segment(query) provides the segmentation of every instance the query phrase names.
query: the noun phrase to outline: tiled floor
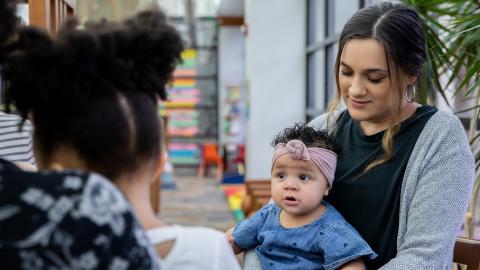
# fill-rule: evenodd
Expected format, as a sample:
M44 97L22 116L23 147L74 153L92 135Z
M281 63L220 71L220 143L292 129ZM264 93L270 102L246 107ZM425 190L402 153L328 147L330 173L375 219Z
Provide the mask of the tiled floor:
M212 178L180 177L175 177L174 180L177 189L161 190L161 207L159 217L166 222L175 224L209 226L223 231L234 226L235 222L233 216L228 207L226 198L221 185Z
M161 190L161 208L159 216L163 221L175 224L209 226L224 231L234 226L235 222L232 213L228 210L227 201L221 185L212 178L199 178L188 176L178 176L173 180L176 184L176 189L166 190ZM476 220L476 228L474 238L480 239L480 221ZM478 210L477 219L480 215L480 198L479 198L477 210Z

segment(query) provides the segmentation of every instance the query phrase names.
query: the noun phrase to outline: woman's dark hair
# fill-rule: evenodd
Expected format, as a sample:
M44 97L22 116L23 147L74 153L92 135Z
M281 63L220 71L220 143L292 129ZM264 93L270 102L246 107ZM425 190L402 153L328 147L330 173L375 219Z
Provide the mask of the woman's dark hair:
M288 143L289 141L294 139L302 141L307 147L317 147L326 149L335 152L338 156L341 152L341 149L334 136L329 135L327 131L320 130L316 130L304 123L296 123L291 127L286 128L279 133L274 139L271 144L274 148L278 143Z
M75 21L71 21L53 38L42 31L31 28L19 30L18 39L8 47L9 53L4 70L6 82L6 105L8 110L13 104L24 120L31 113L33 118L35 150L47 161L58 146L66 145L75 149L90 169L101 173L112 179L136 169L147 161L160 158L160 148L161 138L157 108L157 97L165 97L165 85L168 81L175 66L179 60L183 46L179 34L170 26L166 24L165 16L159 11L145 11L122 23L111 23L103 22L87 24L84 29L80 29Z
M17 19L15 15L15 0L1 0L0 3L0 56L0 60L3 59L3 44L10 38L12 34L15 30L17 23Z
M393 154L393 138L400 126L401 101L405 95L407 86L402 83L401 76L402 72L408 75L417 77L417 82L420 79L426 59L426 55L425 40L421 20L418 14L415 10L400 3L382 2L382 3L361 9L355 13L345 25L341 34L339 44L335 67L335 75L337 86L337 94L335 100L329 105L329 111L332 113L340 102L341 96L339 85L339 77L340 63L343 50L348 42L353 39L374 39L382 45L385 51L385 57L388 67L389 77L391 84L390 106L393 119L391 125L384 134L382 142L384 152L384 156L372 162L367 168L367 170L376 166L390 159Z

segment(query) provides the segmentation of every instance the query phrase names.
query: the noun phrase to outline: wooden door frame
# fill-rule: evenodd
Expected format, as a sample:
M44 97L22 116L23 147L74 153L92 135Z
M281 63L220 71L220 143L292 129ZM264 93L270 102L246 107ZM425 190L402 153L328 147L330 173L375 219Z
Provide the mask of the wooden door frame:
M28 0L29 8L29 24L32 26L36 26L47 30L48 31L55 32L58 30L58 26L69 16L75 14L76 8L76 0Z

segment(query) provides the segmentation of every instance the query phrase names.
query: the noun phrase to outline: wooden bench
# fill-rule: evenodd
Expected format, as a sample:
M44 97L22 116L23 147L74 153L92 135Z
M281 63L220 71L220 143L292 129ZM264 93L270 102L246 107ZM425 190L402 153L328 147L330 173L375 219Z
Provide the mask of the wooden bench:
M269 202L271 197L270 184L271 179L267 180L248 180L245 182L246 188L246 194L245 199L242 205L242 209L247 217L254 213L259 209Z
M456 241L454 251L453 262L465 265L467 266L467 270L480 270L480 241L478 240L469 239L458 237Z

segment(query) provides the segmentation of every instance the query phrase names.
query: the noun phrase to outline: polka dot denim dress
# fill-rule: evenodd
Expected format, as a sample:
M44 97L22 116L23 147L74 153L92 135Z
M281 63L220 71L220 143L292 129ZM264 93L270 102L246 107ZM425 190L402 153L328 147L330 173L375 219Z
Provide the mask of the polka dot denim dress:
M295 228L284 228L279 221L280 208L274 204L268 204L260 210L251 218L243 221L236 226L233 233L235 243L244 250L255 248L263 269L335 269L347 262L363 256L365 260L374 259L377 255L361 237L355 229L327 202L323 202L326 207L325 213L317 220L307 225Z

